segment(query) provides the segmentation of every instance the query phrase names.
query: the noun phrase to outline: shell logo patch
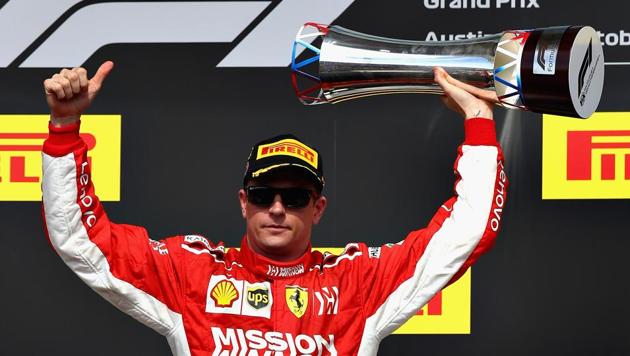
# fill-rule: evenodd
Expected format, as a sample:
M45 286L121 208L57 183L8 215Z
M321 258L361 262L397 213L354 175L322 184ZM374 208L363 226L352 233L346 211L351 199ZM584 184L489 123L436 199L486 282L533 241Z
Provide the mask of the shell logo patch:
M230 308L236 299L237 300L239 298L239 294L234 285L231 281L227 280L223 280L215 285L211 292L211 296L214 301L217 307L226 307Z

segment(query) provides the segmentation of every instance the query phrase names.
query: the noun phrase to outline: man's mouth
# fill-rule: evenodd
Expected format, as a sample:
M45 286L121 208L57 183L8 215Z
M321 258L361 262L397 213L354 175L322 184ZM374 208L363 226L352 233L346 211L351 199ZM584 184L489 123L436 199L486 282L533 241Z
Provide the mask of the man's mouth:
M267 225L263 225L263 228L273 231L279 231L290 230L290 228L288 226L279 224L269 224Z

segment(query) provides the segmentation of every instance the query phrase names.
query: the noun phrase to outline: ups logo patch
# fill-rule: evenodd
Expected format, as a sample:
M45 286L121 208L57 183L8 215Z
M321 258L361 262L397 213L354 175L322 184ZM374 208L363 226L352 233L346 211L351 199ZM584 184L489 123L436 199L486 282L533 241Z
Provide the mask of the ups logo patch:
M264 287L256 286L247 289L247 301L249 305L256 309L260 309L265 307L269 305L269 290Z

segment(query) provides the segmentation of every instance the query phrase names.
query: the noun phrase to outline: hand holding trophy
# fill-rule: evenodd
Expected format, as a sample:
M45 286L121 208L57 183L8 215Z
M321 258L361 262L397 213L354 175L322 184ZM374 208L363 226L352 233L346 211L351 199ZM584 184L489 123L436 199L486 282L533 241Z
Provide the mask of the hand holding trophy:
M597 109L603 88L604 72L603 50L597 32L589 26L566 26L517 31L509 31L474 39L440 42L410 41L373 36L349 30L342 27L307 23L299 31L293 46L292 77L296 93L304 104L333 103L373 95L404 93L424 93L443 94L442 90L434 80L433 67L442 67L454 78L466 84L495 93L499 104L505 107L582 118L587 118ZM297 60L302 46L307 50L305 59ZM312 83L310 87L303 89L302 80ZM321 46L310 44L320 38ZM317 70L307 70L317 65Z

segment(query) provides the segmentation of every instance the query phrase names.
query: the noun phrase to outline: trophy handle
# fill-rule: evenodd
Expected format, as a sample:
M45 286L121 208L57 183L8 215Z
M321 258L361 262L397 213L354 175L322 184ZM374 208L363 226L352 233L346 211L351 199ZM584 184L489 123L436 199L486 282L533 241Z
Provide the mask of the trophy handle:
M312 22L307 22L299 30L294 41L292 48L291 71L291 77L294 90L299 100L306 105L310 105L321 104L327 102L323 92L321 79L317 75L304 71L305 67L311 64L319 62L321 50L306 41L325 36L328 32L328 26ZM302 50L307 50L311 56L301 61L296 62L300 46ZM298 82L298 78L302 78L308 84L306 88L302 89Z

